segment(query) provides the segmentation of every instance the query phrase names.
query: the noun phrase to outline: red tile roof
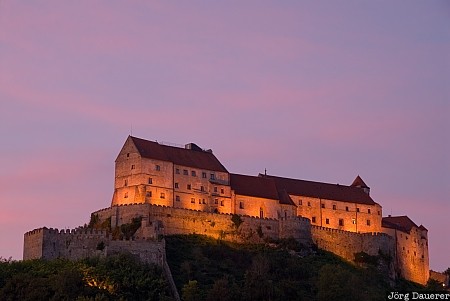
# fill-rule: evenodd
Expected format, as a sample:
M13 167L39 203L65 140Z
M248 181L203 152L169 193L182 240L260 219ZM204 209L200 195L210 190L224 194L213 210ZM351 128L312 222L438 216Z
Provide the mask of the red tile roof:
M382 220L382 227L396 229L405 232L409 233L413 227L419 228L418 227L409 217L405 216L390 216L388 217L383 217Z
M235 192L236 194L248 196L279 200L278 192L274 182L270 179L263 178L254 176L243 175L237 174L230 174L230 183L231 187Z
M350 186L356 187L369 188L359 175L358 175Z
M300 196L312 197L331 200L353 203L372 205L376 204L370 196L364 192L361 188L336 184L323 183L287 178L259 174L260 177L272 179L274 180L278 190L286 190L288 194Z
M219 161L211 152L201 150L189 149L164 145L154 142L135 137L129 136L142 157L159 160L171 162L177 165L221 172L227 172L226 168Z

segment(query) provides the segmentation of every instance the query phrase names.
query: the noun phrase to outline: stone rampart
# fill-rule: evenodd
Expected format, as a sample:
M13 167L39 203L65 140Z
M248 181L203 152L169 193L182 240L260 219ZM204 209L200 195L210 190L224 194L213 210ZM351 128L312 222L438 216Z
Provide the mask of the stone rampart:
M215 238L238 242L251 242L255 243L262 242L269 238L274 239L293 237L305 244L309 244L311 240L309 219L298 217L292 217L284 218L280 220L268 218L262 218L246 216L239 216L242 222L239 226L232 221L233 214L213 213L201 211L148 204L131 204L110 207L94 212L98 216L101 221L111 217L111 227L122 225L121 224L128 223L135 217L141 216L145 219L148 219L149 224L159 222L162 226L161 233L166 235L181 234L200 234L209 236Z
M394 258L395 254L395 242L392 237L384 233L358 233L312 225L311 228L312 241L321 249L329 251L349 261L354 261L355 258L354 253L363 252L373 256L379 255L380 250L384 254Z

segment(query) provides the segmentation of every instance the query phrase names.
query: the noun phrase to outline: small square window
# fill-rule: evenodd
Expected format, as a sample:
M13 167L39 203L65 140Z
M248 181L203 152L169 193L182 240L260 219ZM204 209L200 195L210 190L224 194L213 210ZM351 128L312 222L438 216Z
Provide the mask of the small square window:
M336 205L333 205L333 210L336 210Z
M130 157L130 153L126 153L128 154L125 156Z
M165 199L165 193L161 192L160 197L161 199Z
M307 206L311 207L311 202L308 201Z
M215 180L215 174L211 173L210 175L210 179L213 180Z
M199 201L199 204L201 204L201 199L197 200Z
M344 226L344 220L343 219L339 219L339 226Z
M160 171L161 169L160 165L156 165L155 167L156 171Z
M314 217L316 216L312 217L312 223L316 223L316 217Z
M202 172L202 178L207 178L207 173L206 172Z
M378 211L378 215L381 215L380 211Z
M224 206L224 201L222 199L220 202L221 207L222 206Z
M325 208L325 204L321 204L321 208Z
M153 184L152 178L149 178L148 180L148 184Z
M188 175L188 170L184 169L183 171L183 175Z
M347 205L346 207L346 211L349 211L349 207Z
M206 200L204 199L202 199L202 204L206 204Z
M124 181L124 186L128 186L128 181L126 178Z
M193 198L191 198L191 203L194 204L195 204L195 199Z
M370 220L367 220L366 222L367 226L370 226L371 224Z
M240 209L244 209L244 203L242 202L240 202L239 207Z
M176 201L180 201L180 196L178 195L176 195Z
M124 198L128 198L128 192L125 192L124 197Z
M151 191L147 191L146 193L146 197L152 197L152 192Z
M329 224L329 220L330 219L326 218L326 224Z
M352 220L352 224L356 224L356 219L353 218Z
M180 169L178 168L176 168L175 172L176 174L180 174Z
M368 213L370 214L371 213L371 209L368 209Z
M179 183L175 183L174 187L175 185L175 188L179 188Z
M191 190L191 184L187 184L187 189L190 190Z
M134 170L135 169L135 165L133 165L135 164L131 165L131 169Z
M215 203L217 206L218 202L218 199L215 199L214 201L214 205Z
M191 176L196 177L196 171L192 170L191 172Z
M357 212L360 212L360 208L357 208Z
M224 194L224 189L222 187L221 192L221 194Z
M216 187L214 187L214 192L218 193L216 192L218 192L218 188Z

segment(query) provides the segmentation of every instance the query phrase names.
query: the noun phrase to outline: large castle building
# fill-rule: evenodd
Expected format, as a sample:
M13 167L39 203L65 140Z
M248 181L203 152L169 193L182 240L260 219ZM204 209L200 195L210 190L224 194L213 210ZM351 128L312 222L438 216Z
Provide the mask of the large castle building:
M157 235L161 224L165 234L186 233L199 233L219 237L228 232L231 236L235 232L228 215L238 215L244 218L244 230L248 238L259 228L260 234L271 238L293 237L302 241L311 240L320 247L352 261L355 253L362 252L377 256L380 252L392 258L392 268L398 276L424 285L429 279L429 264L427 228L418 226L406 216L382 217L382 207L370 197L370 187L358 175L350 185L345 185L315 182L269 175L265 173L254 176L230 173L214 155L212 150L205 150L193 143L186 144L185 147L173 146L129 136L116 159L114 189L111 206L93 213L102 220L109 220L112 228L139 216L145 218L146 224L140 231L142 238ZM47 251L49 258L68 251L55 246L55 241L63 246L67 244L67 233L61 236L57 232L39 229L25 233L24 259L44 257ZM85 247L77 245L77 253ZM118 243L111 243L112 248Z

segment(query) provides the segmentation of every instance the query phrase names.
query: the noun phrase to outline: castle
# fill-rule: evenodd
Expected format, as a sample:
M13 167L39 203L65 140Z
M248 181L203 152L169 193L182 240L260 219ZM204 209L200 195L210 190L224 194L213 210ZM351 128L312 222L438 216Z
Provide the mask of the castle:
M382 217L382 207L370 197L370 188L358 175L350 186L307 181L262 174L254 176L229 173L211 150L204 150L192 142L183 147L172 146L129 136L125 142L115 162L115 176L114 191L111 206L93 213L92 216L112 229L140 218L141 223L131 240L121 241L113 238L108 231L85 229L67 231L42 228L27 232L24 237L24 259L65 257L72 259L104 254L124 249L136 254L145 260L164 265L164 247L157 238L163 235L197 233L227 240L261 242L266 240L292 237L305 244L315 243L319 248L330 251L353 262L357 253L363 252L373 256L384 255L389 258L389 269L393 277L398 276L425 285L429 277L429 264L427 230L423 225L418 226L406 216ZM240 216L237 223L234 216Z

